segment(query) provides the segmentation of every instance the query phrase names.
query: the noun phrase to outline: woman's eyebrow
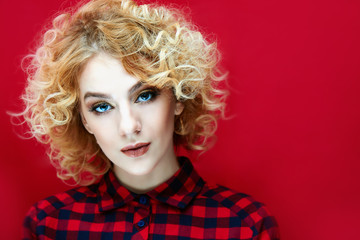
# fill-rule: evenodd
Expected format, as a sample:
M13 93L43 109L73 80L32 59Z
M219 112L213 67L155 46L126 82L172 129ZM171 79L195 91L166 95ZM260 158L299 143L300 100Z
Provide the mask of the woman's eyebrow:
M134 85L132 86L128 92L129 92L129 95L131 95L145 83L138 81L140 82L138 82Z
M111 99L111 97L110 95L98 92L86 92L84 96L84 100L86 100L88 98L92 97L106 99ZM140 82L138 82L132 86L128 92L129 92L129 95L133 94L134 92L142 86L143 86L144 83L139 81Z
M93 97L106 99L110 99L112 98L108 95L103 93L93 92L86 92L86 94L84 96L84 100L85 100L90 97Z

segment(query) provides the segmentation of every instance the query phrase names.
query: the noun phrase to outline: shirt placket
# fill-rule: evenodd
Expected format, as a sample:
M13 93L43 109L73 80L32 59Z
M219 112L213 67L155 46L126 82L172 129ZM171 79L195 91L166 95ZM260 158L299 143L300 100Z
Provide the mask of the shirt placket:
M150 203L149 199L147 195L140 195L136 203L133 221L133 233L132 240L139 240L148 239L149 232L150 214Z

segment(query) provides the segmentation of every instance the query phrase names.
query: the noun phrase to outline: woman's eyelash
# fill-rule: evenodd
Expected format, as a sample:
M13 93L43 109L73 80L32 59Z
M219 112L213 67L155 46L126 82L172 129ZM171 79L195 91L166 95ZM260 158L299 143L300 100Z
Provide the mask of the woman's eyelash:
M97 103L93 104L89 110L90 112L94 112L96 114L103 114L109 111L113 108L109 103L103 102L99 102L101 103Z
M146 103L152 102L160 93L161 92L157 89L155 88L151 88L143 91L138 94L135 100L135 103L145 104ZM99 102L91 105L90 109L89 107L89 112L92 112L98 115L104 114L108 112L113 109L113 106L110 104L106 102Z
M137 97L135 101L137 103L145 103L153 101L159 94L159 90L155 89L150 88L152 89L147 89L141 92L140 93Z

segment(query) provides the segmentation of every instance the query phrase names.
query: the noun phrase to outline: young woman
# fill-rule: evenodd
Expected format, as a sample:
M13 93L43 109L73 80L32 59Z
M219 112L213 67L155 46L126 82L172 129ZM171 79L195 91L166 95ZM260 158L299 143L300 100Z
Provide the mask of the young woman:
M23 99L27 107L22 114L28 123L32 133L39 141L49 145L49 157L57 168L59 177L64 180L72 180L82 186L50 197L35 204L30 210L24 222L24 239L278 239L278 229L275 221L264 206L247 195L238 193L224 187L205 183L194 169L189 159L175 156L174 147L182 146L192 150L206 150L209 139L215 131L217 118L223 113L225 92L216 86L224 78L217 69L219 55L214 43L208 43L192 25L186 22L177 10L151 5L137 5L130 0L93 0L71 12L59 15L53 22L53 26L45 33L42 44L30 58L28 69L28 83Z

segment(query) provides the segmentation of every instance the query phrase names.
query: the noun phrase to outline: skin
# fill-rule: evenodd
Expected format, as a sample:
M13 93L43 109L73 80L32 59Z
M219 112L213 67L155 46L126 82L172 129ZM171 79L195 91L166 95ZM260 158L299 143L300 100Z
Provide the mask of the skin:
M120 61L104 53L100 53L89 60L79 78L81 114L83 123L88 132L94 136L103 152L113 164L113 171L121 183L130 190L137 193L144 193L156 187L172 176L179 168L174 150L173 140L174 124L174 117L182 112L183 104L175 100L172 92L168 89L159 90L141 82L126 72ZM138 143L143 144L150 144L147 152L140 156L128 156L122 150L126 147L133 146Z

